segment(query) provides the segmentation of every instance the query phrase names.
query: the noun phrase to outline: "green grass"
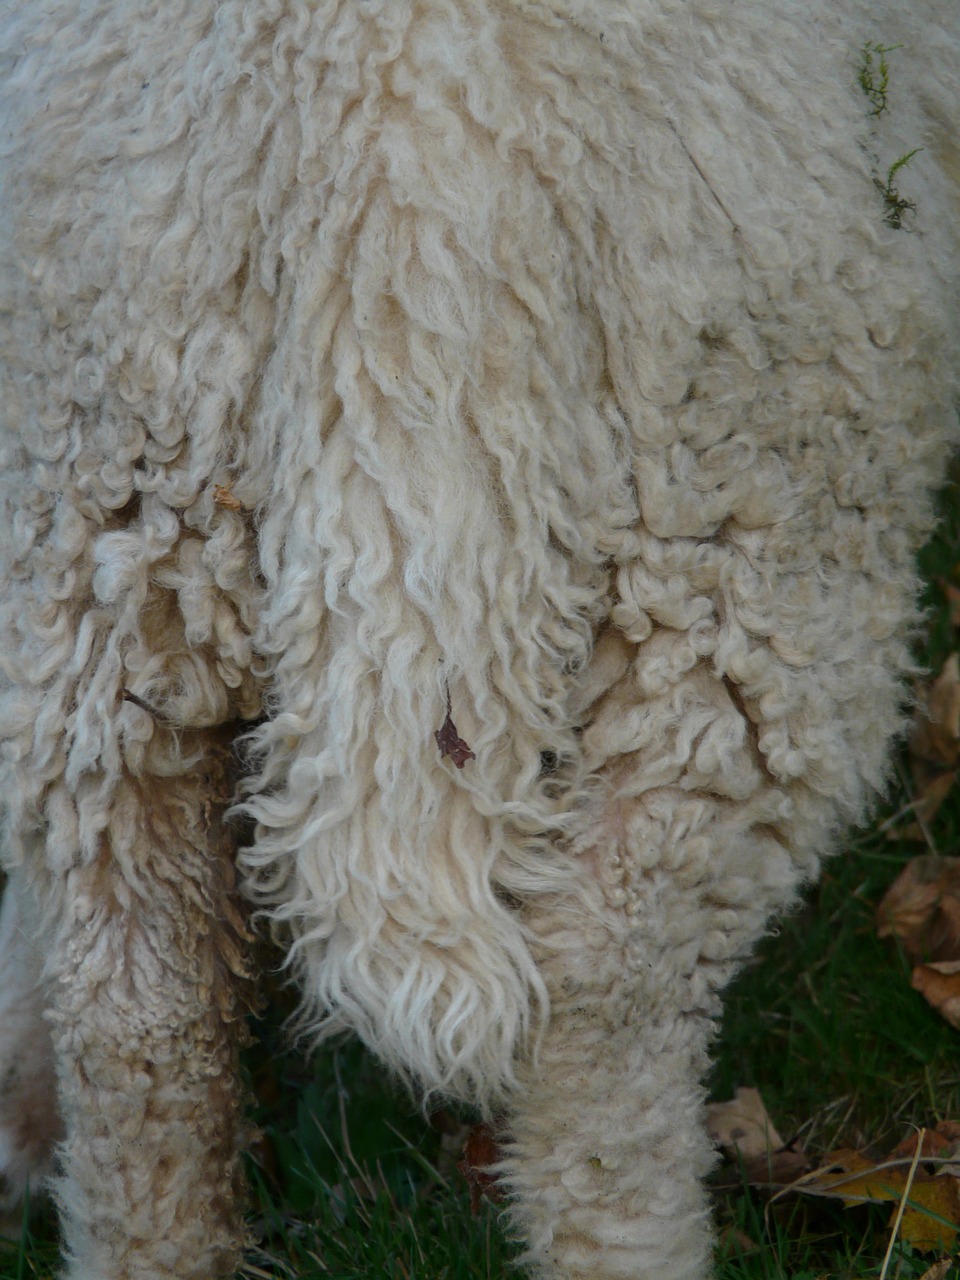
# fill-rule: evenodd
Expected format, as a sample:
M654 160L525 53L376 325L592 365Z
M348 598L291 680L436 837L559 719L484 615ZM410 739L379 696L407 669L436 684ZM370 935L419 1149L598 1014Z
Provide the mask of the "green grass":
M498 1228L495 1211L485 1202L478 1215L471 1214L467 1184L456 1168L467 1120L444 1109L426 1121L405 1092L391 1083L375 1061L354 1041L317 1055L311 1063L284 1051L282 1029L272 1020L262 1028L263 1040L249 1055L255 1093L261 1100L259 1116L262 1137L255 1145L251 1167L257 1203L255 1226L261 1237L260 1247L251 1253L244 1277L336 1277L340 1280L386 1277L390 1280L492 1280L508 1272L511 1251Z
M909 967L896 949L875 938L875 904L906 859L923 849L890 843L882 820L910 801L902 782L868 831L851 834L841 855L830 861L803 909L772 932L729 993L710 1083L713 1097L724 1100L741 1084L759 1088L778 1131L818 1154L844 1144L886 1152L910 1127L960 1117L960 1041L909 987ZM430 1125L355 1043L307 1060L285 1046L279 1011L257 1030L261 1041L247 1056L261 1132L250 1166L253 1195L251 1222L258 1241L242 1274L246 1280L335 1277L339 1280L490 1280L511 1274L514 1250L504 1238L491 1205L472 1215L467 1188L457 1168L458 1118L444 1111ZM754 1190L717 1190L717 1215L724 1241L717 1263L719 1280L858 1280L879 1275L888 1236L889 1206L846 1210L834 1204L785 1199L768 1209ZM960 500L948 493L942 526L924 554L930 612L924 659L934 671L958 643L941 590L943 581L960 582ZM21 1240L0 1242L0 1280L48 1279L58 1265L55 1227L41 1212L25 1224ZM935 817L930 833L939 852L960 851L960 798L953 796ZM897 1247L887 1277L919 1280L934 1259ZM960 1268L953 1267L947 1280L960 1280Z

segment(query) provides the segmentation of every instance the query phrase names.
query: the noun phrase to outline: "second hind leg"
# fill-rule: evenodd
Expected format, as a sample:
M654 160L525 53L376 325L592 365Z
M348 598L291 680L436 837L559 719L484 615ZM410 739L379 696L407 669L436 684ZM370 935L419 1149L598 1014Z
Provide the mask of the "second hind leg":
M114 790L98 856L90 862L77 859L58 890L59 912L52 924L51 970L53 1035L65 1132L56 1187L72 1280L201 1280L234 1274L242 1241L240 1148L245 1137L237 1056L243 1040L244 928L233 895L233 842L221 816L228 796L221 745L197 733L191 770L179 776L121 775Z
M11 1235L18 1230L24 1196L44 1189L53 1170L53 1150L61 1130L56 1094L56 1082L50 1027L46 1017L48 994L42 978L42 958L37 936L37 910L21 869L15 868L8 876L0 912L0 1228Z

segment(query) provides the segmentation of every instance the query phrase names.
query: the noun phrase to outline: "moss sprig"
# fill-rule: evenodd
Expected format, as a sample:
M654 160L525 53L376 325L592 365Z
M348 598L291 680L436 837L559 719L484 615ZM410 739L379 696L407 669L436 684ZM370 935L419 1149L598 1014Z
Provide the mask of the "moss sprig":
M916 154L924 148L917 147L897 159L887 170L886 178L875 177L874 182L883 197L885 211L884 220L892 229L901 229L904 224L904 218L907 214L916 212L916 203L902 196L894 181L896 174L907 165Z
M887 55L902 47L898 44L886 45L879 42L866 42L861 47L861 58L857 78L859 86L870 104L869 116L877 117L889 110L890 68ZM893 229L904 229L906 216L916 212L916 203L902 195L896 181L897 176L923 148L917 147L897 158L884 172L880 168L879 157L874 156L874 184L880 193L883 201L885 222Z
M888 94L890 70L886 55L901 47L900 45L883 45L878 42L866 42L861 48L861 63L858 75L858 83L871 104L870 116L878 116L888 109Z

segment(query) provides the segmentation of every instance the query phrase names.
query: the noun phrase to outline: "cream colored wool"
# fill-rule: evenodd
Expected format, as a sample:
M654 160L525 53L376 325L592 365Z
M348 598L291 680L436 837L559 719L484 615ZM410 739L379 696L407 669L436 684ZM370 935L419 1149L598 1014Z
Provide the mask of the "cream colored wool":
M422 1088L502 1111L513 1219L540 1280L695 1280L709 1271L701 1075L722 985L884 781L889 741L900 727L917 586L913 564L957 422L960 7L947 0L0 0L0 773L8 892L0 960L0 1163L11 1193L46 1170L51 1134L18 1129L28 1090L53 1089L44 1036L52 1032L64 1133L54 1188L63 1216L70 1280L227 1276L241 1246L236 1162L243 1133L235 1071L248 964L233 875L288 942L314 1036L353 1027L391 1067ZM864 41L893 45L888 111L873 117L856 75ZM897 180L917 210L895 231L874 178L921 146ZM257 826L239 857L223 806L233 794ZM467 755L440 755L447 706Z

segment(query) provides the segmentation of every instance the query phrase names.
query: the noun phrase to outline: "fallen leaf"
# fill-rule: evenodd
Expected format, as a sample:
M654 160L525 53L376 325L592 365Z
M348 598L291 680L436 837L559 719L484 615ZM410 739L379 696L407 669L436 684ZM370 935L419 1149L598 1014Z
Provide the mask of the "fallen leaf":
M752 1088L741 1087L736 1090L734 1099L725 1102L707 1104L707 1130L712 1139L729 1155L738 1155L745 1161L767 1156L783 1147L784 1143L773 1126L759 1092Z
M960 1151L960 1123L949 1120L941 1120L932 1128L922 1129L921 1160L933 1159L940 1160L949 1159ZM911 1160L916 1153L918 1134L913 1131L892 1149L888 1158L905 1158ZM960 1168L956 1168L954 1176L960 1176ZM954 1172L951 1165L949 1171Z
M736 1258L758 1252L761 1247L748 1235L740 1229L733 1226L727 1226L720 1234L718 1241L718 1246L721 1256L728 1258Z
M921 1252L940 1252L952 1246L960 1229L960 1198L956 1179L938 1175L928 1180L915 1181L909 1191L908 1202L900 1223L900 1238Z
M952 791L957 779L957 770L941 771L928 763L915 760L912 765L915 799L908 810L916 819L903 826L892 826L887 831L888 840L928 843L928 825Z
M910 754L941 767L954 767L960 760L960 655L954 653L949 656L940 673L930 686L927 694L925 707L921 708L916 718L910 741Z
M790 1189L827 1198L840 1199L847 1208L860 1204L899 1199L904 1183L904 1176L899 1166L883 1172L885 1176L880 1181L875 1162L862 1153L851 1149L840 1149L829 1154L820 1166L794 1184ZM900 1179L899 1187L895 1186L898 1175Z
M718 1193L739 1193L746 1184L769 1197L795 1181L810 1170L811 1161L803 1149L786 1148L746 1160L738 1159L736 1165L729 1164L712 1178L711 1184Z
M884 896L877 909L877 929L880 938L897 936L909 958L939 961L960 959L960 859L928 854L913 858L902 870Z
M911 984L944 1019L953 1027L960 1030L960 960L953 960L920 965L914 968L911 977Z
M893 1206L891 1218L893 1222L907 1186L912 1158L902 1157L877 1162L858 1151L843 1149L830 1154L818 1169L800 1179L786 1190L840 1201L848 1208L863 1204L890 1202ZM940 1251L951 1247L960 1229L960 1181L944 1172L929 1173L923 1166L915 1170L899 1229L900 1238L921 1252Z
M950 1271L954 1264L954 1260L949 1257L940 1260L923 1273L919 1280L947 1280Z
M938 675L928 687L922 704L916 711L909 742L909 753L913 786L912 803L910 807L914 821L887 830L890 839L928 840L928 824L953 788L960 763L960 654L952 653Z

